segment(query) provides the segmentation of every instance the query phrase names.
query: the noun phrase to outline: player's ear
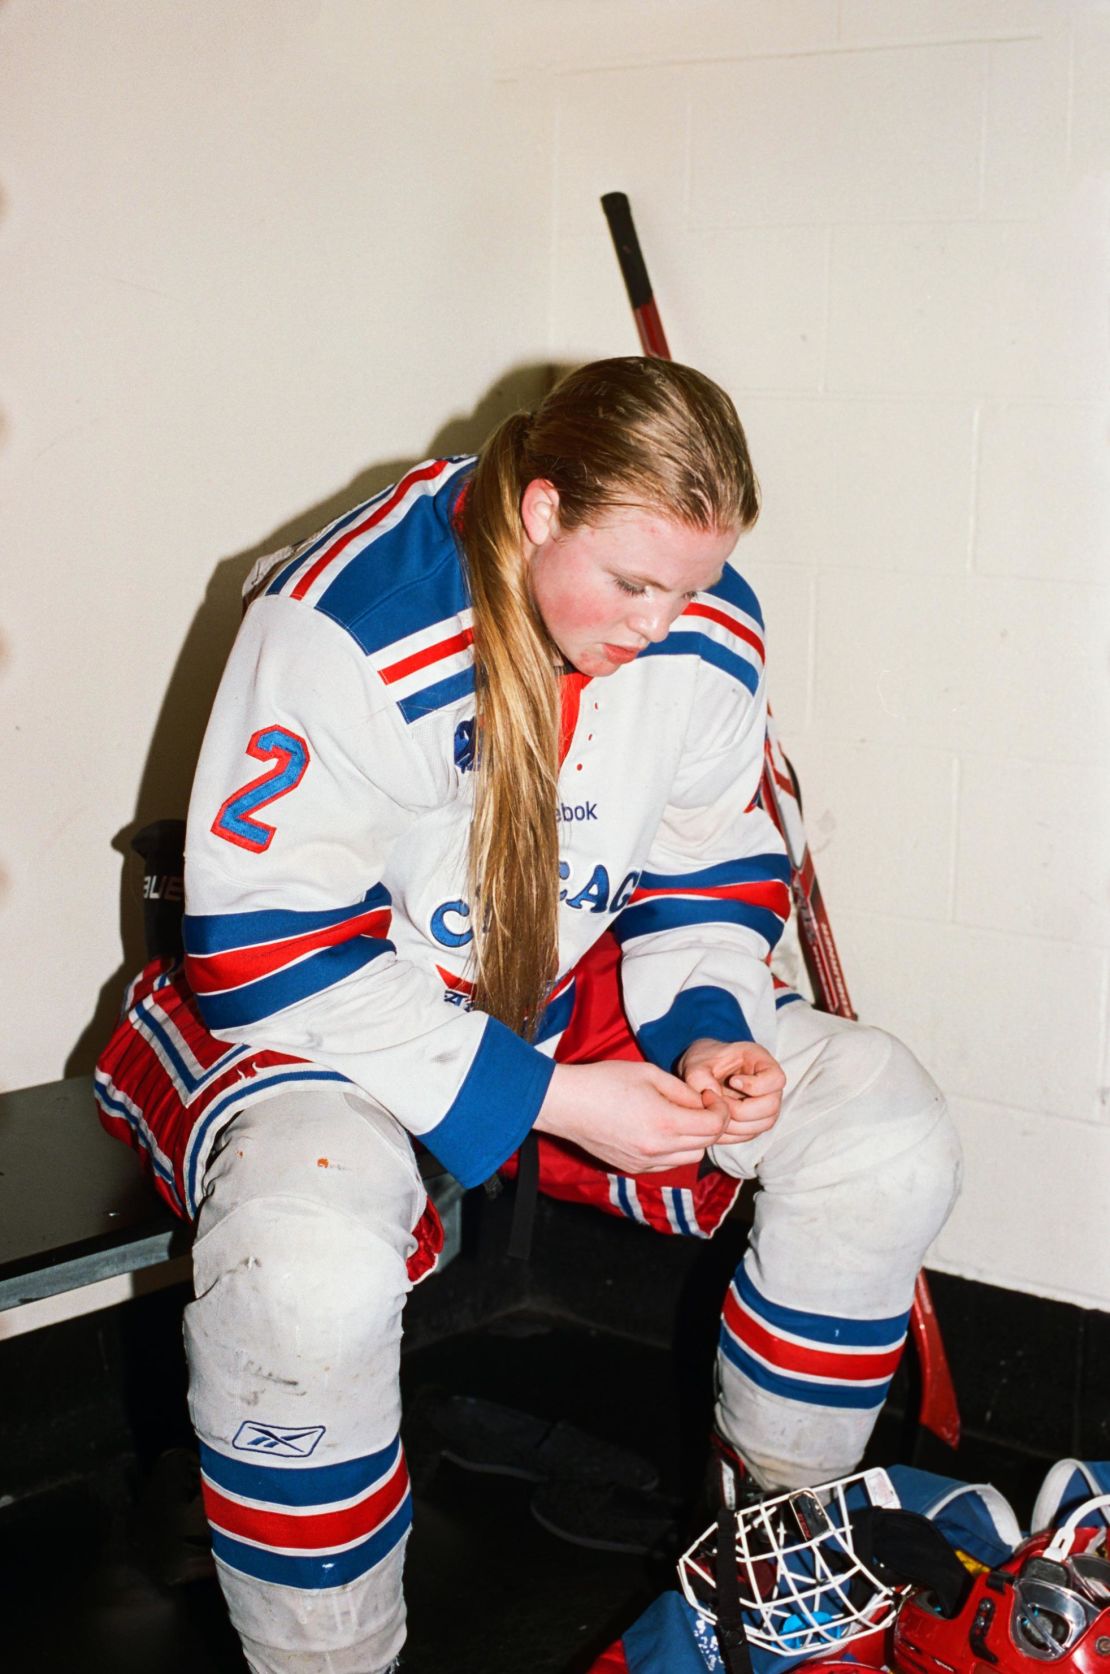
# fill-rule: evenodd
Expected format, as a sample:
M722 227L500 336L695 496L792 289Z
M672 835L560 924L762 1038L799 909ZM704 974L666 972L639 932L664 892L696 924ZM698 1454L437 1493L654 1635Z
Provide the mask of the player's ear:
M525 488L521 500L521 517L526 537L532 548L539 547L559 533L558 520L559 496L557 490L551 482L545 479L532 479Z

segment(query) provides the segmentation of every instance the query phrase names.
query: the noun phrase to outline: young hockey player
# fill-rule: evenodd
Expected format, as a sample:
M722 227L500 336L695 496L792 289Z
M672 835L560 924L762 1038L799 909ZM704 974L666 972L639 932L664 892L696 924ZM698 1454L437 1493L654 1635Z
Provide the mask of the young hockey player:
M399 1434L400 1318L429 1224L413 1138L469 1187L492 1175L536 1129L552 1180L665 1230L710 1232L745 1176L762 1180L750 1246L728 1296L721 1330L718 1428L759 1485L795 1486L846 1474L859 1459L901 1351L917 1268L954 1200L958 1152L939 1092L906 1049L881 1032L821 1014L773 985L768 960L788 912L788 868L776 830L757 800L766 736L761 613L730 557L759 505L743 432L729 397L702 375L676 364L632 357L589 365L563 379L534 414L508 418L475 459L432 460L277 561L257 588L229 661L201 754L188 817L184 972L154 968L141 981L97 1075L104 1121L141 1150L166 1197L196 1222L195 1299L185 1314L192 1403L220 1581L255 1674L377 1674L391 1665L405 1637L401 1571L411 1505Z

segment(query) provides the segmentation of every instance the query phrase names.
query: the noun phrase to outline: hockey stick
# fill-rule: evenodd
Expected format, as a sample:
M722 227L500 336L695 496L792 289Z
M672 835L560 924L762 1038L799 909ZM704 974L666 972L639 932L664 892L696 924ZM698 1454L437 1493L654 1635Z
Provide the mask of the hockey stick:
M782 835L791 866L791 891L797 915L802 952L819 1009L852 1020L857 1019L850 997L805 834L800 791L791 763L768 737L760 798Z
M769 744L762 786L764 805L781 832L791 865L792 891L798 917L799 937L819 1010L850 1019L856 1019L800 816L800 801L790 765L783 756L781 769ZM926 1275L922 1270L916 1281L911 1318L911 1328L920 1371L919 1425L954 1450L960 1442L960 1419L953 1381ZM662 359L671 358L626 194L613 191L601 198L644 353Z
M623 193L609 193L602 196L601 204L607 219L644 353L665 360L672 359L654 299L652 288L632 218L628 197Z

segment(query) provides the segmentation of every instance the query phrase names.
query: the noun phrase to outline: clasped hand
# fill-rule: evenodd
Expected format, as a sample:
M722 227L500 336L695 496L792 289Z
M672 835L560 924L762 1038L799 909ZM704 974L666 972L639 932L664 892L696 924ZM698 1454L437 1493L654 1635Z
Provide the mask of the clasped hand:
M715 1143L737 1143L751 1139L773 1126L779 1115L786 1074L768 1051L754 1041L730 1043L701 1038L688 1048L677 1066L679 1074L687 1087L701 1094L706 1109L714 1112L722 1120L722 1131Z
M687 1049L672 1075L648 1063L610 1060L584 1065L557 1065L535 1128L567 1138L620 1172L636 1174L661 1171L699 1162L710 1145L742 1143L769 1129L778 1117L785 1075L771 1054L754 1042L725 1043L702 1038Z

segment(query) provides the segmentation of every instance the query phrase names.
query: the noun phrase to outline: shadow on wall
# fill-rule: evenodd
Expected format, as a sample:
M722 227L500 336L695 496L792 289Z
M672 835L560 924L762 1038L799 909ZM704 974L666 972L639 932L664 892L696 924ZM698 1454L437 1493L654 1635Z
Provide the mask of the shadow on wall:
M130 846L135 833L157 819L184 818L198 753L219 680L242 614L242 586L254 562L264 555L301 542L346 511L396 481L416 460L409 458L371 465L342 489L275 530L247 550L219 562L185 638L161 700L137 794L134 818L115 835L111 844L123 858L120 905L121 966L102 984L91 1017L67 1056L65 1075L88 1074L113 1027L126 985L144 964L142 893L143 865ZM547 364L528 364L511 370L491 388L469 414L452 416L434 435L421 458L475 452L490 431L512 411L537 405L563 369Z

